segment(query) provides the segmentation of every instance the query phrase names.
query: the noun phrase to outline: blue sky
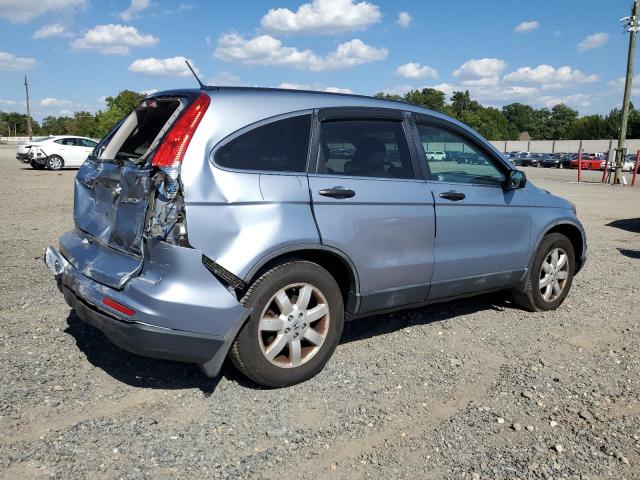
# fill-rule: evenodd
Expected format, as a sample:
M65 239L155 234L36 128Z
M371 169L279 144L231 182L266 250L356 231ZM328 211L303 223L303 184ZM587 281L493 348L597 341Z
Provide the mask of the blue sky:
M522 1L510 0L460 1L318 0L276 1L210 0L0 0L0 111L24 111L23 75L30 76L33 117L104 108L103 98L124 89L151 91L196 85L184 69L182 58L188 58L208 83L328 89L371 95L381 90L400 94L411 88L434 86L446 91L469 89L473 97L487 105L500 106L517 100L538 107L564 102L583 113L605 113L621 101L628 38L617 19L629 14L630 0L554 0Z

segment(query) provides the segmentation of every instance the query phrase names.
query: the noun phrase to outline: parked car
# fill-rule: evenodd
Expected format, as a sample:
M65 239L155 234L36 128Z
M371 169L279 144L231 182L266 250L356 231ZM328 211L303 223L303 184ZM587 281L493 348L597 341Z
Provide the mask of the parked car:
M29 152L32 146L47 140L52 137L45 137L29 141L21 142L17 145L16 158L19 162L28 164L30 163Z
M428 151L425 153L427 160L429 160L442 161L446 159L446 155L445 152L441 151Z
M634 171L636 159L636 154L629 154L624 157L622 164L622 171L630 172ZM615 170L616 166L616 162L614 158L613 161L607 162L607 170ZM605 162L603 161L600 166L600 170L604 170L605 166Z
M92 139L84 137L64 135L66 136L54 136L42 141L31 144L28 149L27 154L31 167L35 169L40 169L59 170L65 167L79 167L86 159L96 146L98 142Z
M520 166L528 166L532 165L532 161L531 156L528 152L521 152L515 156L514 161L515 165Z
M419 106L359 96L273 89L214 87L156 93L144 101L100 142L78 172L75 180L74 229L61 236L58 247L47 247L44 258L68 304L84 322L99 329L117 345L141 355L198 363L207 375L216 376L227 355L239 370L259 384L277 388L309 379L323 368L340 340L344 320L491 291L509 291L517 305L532 311L554 310L561 305L586 257L586 235L571 203L529 183L524 173L511 167L488 141L460 122ZM483 160L482 164L427 160L423 145L437 142L459 145Z
M581 169L593 170L597 170L603 168L605 162L603 154L587 153L582 153L581 158L580 156ZM578 155L574 156L576 157L570 160L570 168L578 168Z
M546 155L542 161L541 166L545 168L552 168L550 167L561 168L562 166L562 159L564 156L564 154L559 153L550 154Z

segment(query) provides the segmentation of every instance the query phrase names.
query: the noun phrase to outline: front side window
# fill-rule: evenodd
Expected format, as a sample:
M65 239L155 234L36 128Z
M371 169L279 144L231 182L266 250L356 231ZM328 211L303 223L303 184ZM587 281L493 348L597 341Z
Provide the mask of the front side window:
M79 141L79 146L94 148L97 144L98 143L87 139L78 139Z
M493 162L491 158L482 152L473 144L457 133L441 127L431 125L417 124L421 142L426 153L423 161L427 162L431 181L453 183L462 183L501 186L505 180L505 175ZM434 152L442 153L440 156Z
M223 145L215 154L215 162L225 168L282 172L304 172L306 168L310 131L311 115L301 115L273 122L254 128Z
M333 120L323 122L321 128L318 173L346 176L396 178L407 179L414 178L414 173L407 141L401 121L375 120Z

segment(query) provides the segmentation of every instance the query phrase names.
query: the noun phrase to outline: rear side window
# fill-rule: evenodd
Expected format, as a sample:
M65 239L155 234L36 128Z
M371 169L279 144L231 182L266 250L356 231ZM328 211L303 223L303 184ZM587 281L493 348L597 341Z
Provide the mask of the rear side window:
M241 135L219 148L215 155L215 162L222 167L237 169L282 172L305 172L306 166L310 133L311 115L301 115L269 123L255 128Z
M318 173L346 176L396 178L409 179L414 178L414 173L407 141L401 121L373 120L333 120L323 122L321 126L320 147Z

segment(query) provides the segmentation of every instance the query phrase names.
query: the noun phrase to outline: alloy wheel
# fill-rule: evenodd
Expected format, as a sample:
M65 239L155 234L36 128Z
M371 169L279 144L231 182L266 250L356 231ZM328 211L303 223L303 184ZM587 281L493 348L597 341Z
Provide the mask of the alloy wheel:
M552 302L559 298L566 284L568 277L568 271L569 265L567 253L561 248L553 248L547 255L541 266L539 281L539 287L542 298L546 302Z
M275 366L282 368L290 368L297 367L306 363L320 350L326 338L329 329L330 315L328 304L322 292L315 286L304 283L289 285L281 289L272 296L262 313L258 326L258 339L261 350L266 359Z

